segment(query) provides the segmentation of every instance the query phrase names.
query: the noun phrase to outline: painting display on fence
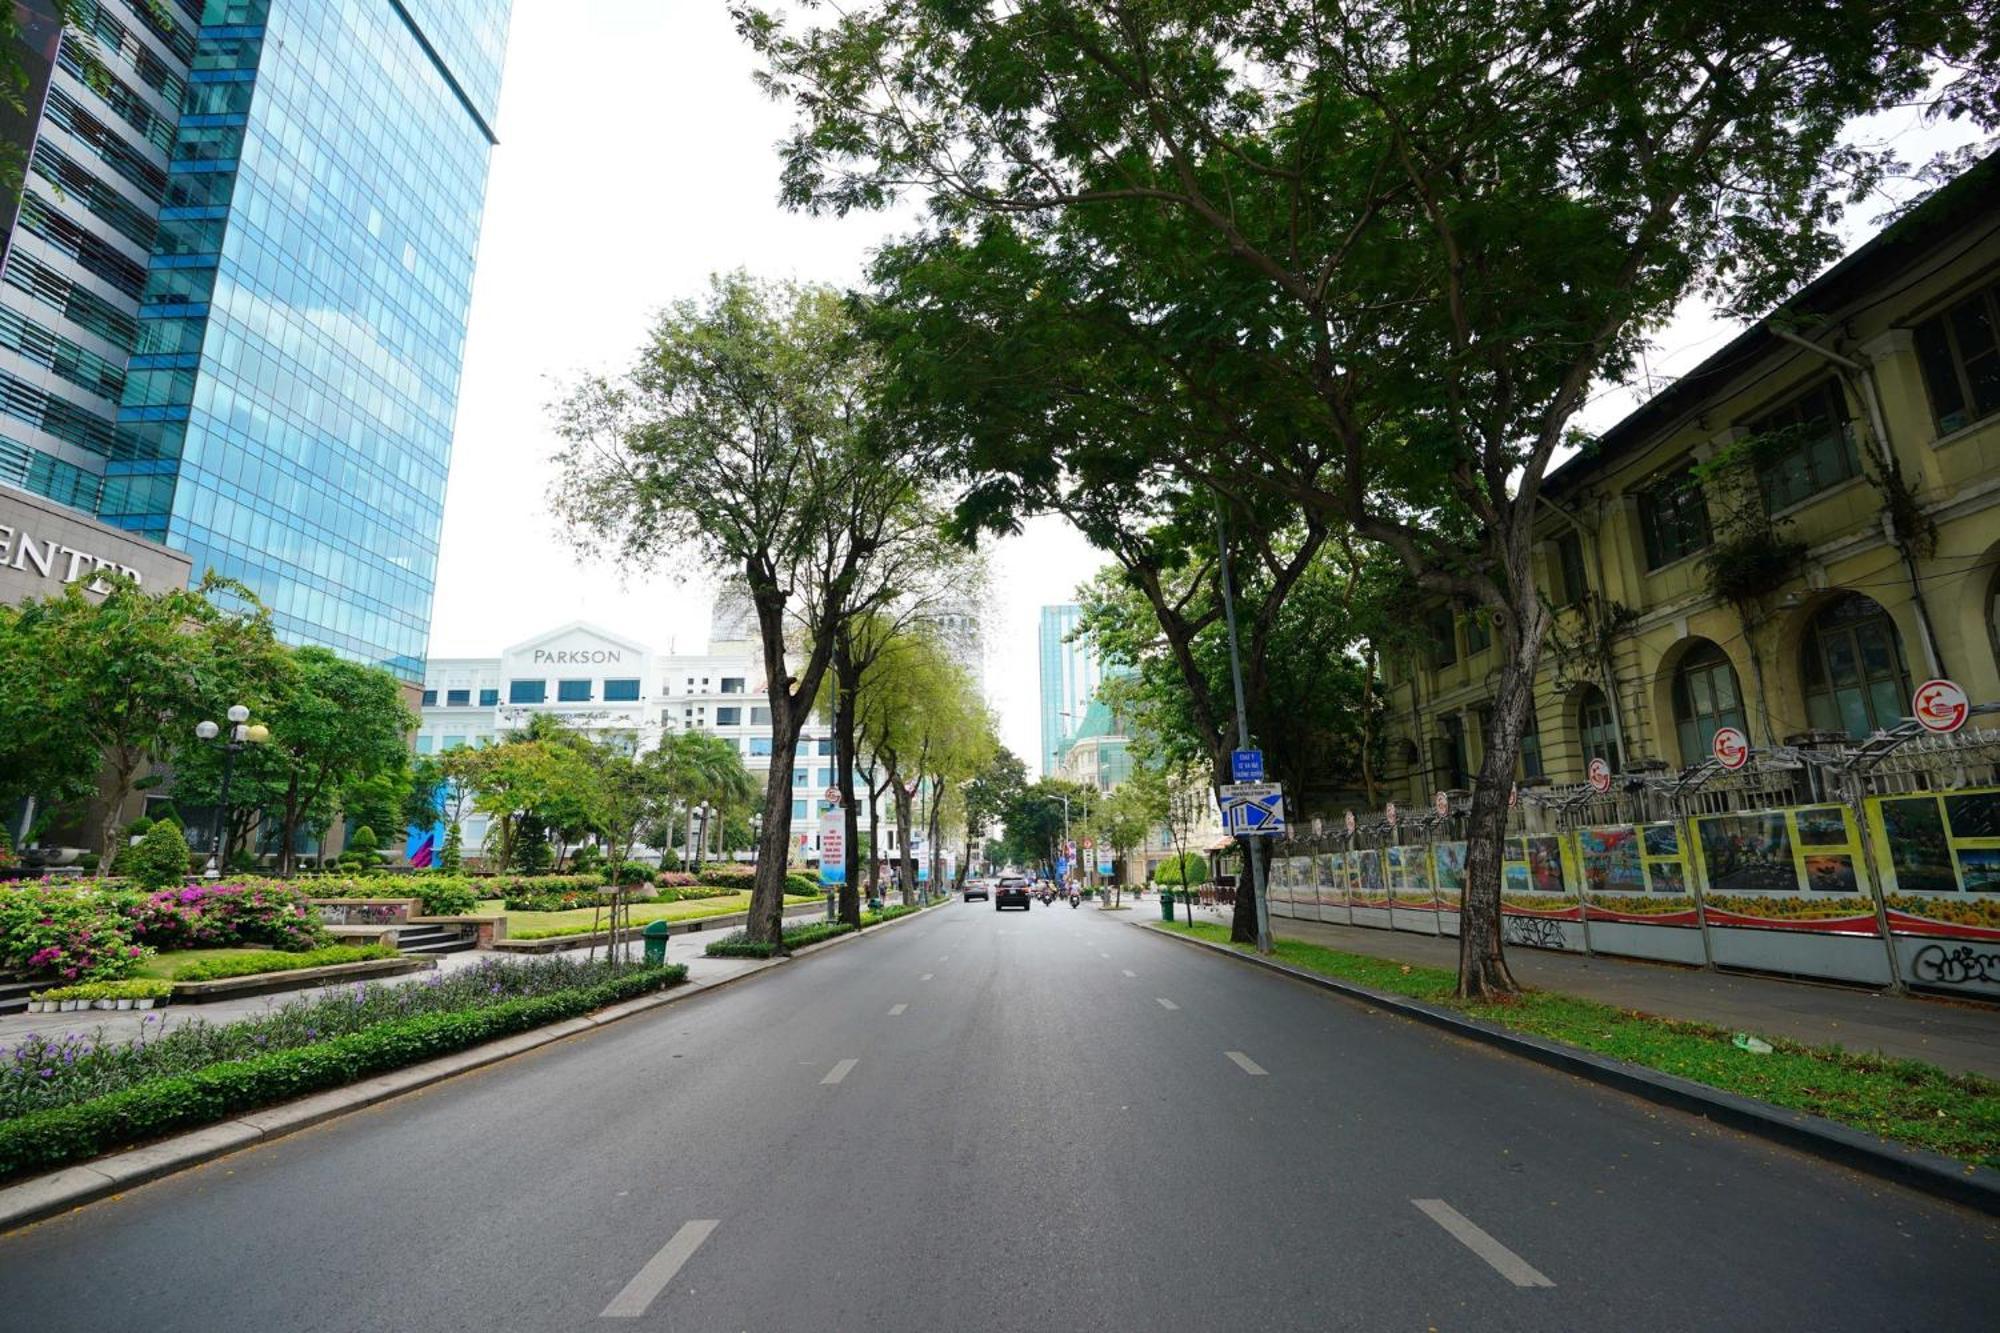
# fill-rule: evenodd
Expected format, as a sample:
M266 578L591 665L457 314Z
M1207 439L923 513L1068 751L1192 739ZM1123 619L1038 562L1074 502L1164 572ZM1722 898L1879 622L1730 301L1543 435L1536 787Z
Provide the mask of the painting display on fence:
M1880 935L1875 906L1856 874L1858 850L1844 806L1816 806L1703 817L1697 821L1699 848L1705 871L1704 901L1710 925L1844 934Z
M1504 845L1502 892L1503 912L1549 915L1573 919L1580 917L1580 906L1568 891L1562 856L1562 838L1554 833L1508 837Z
M1688 894L1676 827L1671 822L1641 826L1618 826L1580 829L1575 843L1583 874L1586 905L1590 919L1684 928L1698 927L1694 899Z
M1431 910L1436 902L1431 883L1428 849L1421 845L1392 847L1388 849L1391 893L1397 907Z
M2000 940L2000 790L1977 790L1870 798L1867 808L1891 931L1899 934L1945 935L1982 940Z

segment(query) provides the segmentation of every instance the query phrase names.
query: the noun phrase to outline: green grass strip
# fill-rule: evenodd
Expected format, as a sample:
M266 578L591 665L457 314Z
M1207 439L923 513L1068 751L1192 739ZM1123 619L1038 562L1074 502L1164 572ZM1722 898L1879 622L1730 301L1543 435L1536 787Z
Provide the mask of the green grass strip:
M59 1167L138 1142L205 1125L256 1109L353 1082L595 1010L685 980L685 965L635 969L598 985L511 1000L476 1010L424 1014L395 1020L321 1043L213 1065L190 1074L160 1078L85 1102L39 1111L0 1123L0 1180Z
M1926 1063L1766 1037L1775 1051L1762 1055L1735 1048L1732 1031L1702 1023L1660 1017L1555 992L1531 990L1508 1002L1470 1002L1455 997L1456 975L1452 971L1357 955L1282 937L1275 940L1276 958L1297 968L1446 1008L1519 1032L1555 1040L1730 1092L1824 1117L1885 1138L1967 1161L2000 1168L2000 1083L1974 1074L1955 1074ZM1229 945L1226 925L1176 923L1159 928Z

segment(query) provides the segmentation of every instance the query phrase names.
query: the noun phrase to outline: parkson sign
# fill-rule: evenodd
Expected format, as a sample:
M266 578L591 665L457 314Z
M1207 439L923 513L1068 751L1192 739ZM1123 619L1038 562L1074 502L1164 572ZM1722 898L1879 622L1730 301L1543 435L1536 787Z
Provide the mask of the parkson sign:
M536 664L565 665L622 664L623 651L604 649L534 649L531 660Z

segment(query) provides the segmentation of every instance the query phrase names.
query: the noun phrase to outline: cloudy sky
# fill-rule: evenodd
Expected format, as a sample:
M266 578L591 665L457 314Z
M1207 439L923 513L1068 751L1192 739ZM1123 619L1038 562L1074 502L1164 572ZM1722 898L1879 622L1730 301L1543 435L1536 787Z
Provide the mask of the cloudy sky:
M709 273L741 267L761 275L845 284L856 279L869 251L909 217L804 218L777 207L775 144L790 122L788 110L765 101L750 83L752 61L730 27L722 0L516 0L471 318L432 629L432 655L487 655L540 630L582 618L663 649L699 650L705 637L710 585L691 571L631 568L581 561L545 506L554 441L546 408L563 381L583 369L615 369L626 364L660 305L700 291ZM986 676L1005 742L1032 764L1038 750L1035 633L1038 606L1067 597L1102 560L1074 531L1051 520L996 546ZM1663 333L1648 366L1656 380L1684 371L1721 346L1733 329L1693 310ZM1602 428L1631 408L1636 392L1612 388L1593 401L1584 424ZM1880 128L1915 157L1940 138L1903 117Z

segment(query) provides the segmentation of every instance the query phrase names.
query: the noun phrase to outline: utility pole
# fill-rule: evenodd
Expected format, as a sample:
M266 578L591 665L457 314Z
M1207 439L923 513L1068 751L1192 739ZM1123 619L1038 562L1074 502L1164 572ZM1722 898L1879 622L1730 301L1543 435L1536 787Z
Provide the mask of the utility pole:
M1216 499L1216 525L1220 563L1220 574L1225 613L1236 717L1238 749L1251 749L1241 668L1229 557L1225 512L1220 495ZM1273 948L1263 866L1256 853L1254 835L1244 835L1241 839L1250 868L1255 904L1258 953L1272 954Z

